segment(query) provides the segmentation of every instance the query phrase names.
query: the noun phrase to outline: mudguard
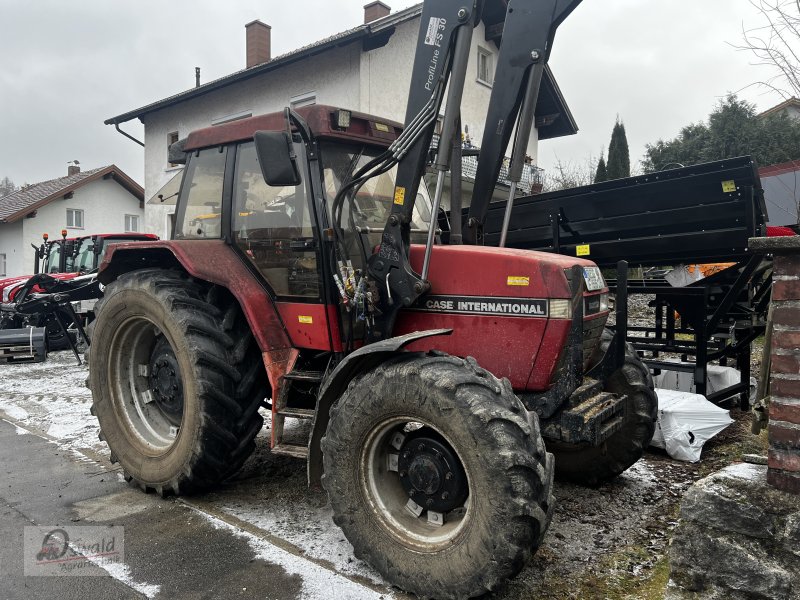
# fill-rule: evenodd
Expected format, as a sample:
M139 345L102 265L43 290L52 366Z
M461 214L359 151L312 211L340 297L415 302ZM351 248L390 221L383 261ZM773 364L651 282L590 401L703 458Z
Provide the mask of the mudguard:
M390 338L366 345L348 355L331 373L321 386L309 444L308 462L307 462L309 486L316 489L321 488L321 478L323 471L321 445L321 440L328 426L330 409L354 377L358 374L370 370L391 356L400 352L408 344L427 337L452 334L452 329L436 329L409 333L404 335Z

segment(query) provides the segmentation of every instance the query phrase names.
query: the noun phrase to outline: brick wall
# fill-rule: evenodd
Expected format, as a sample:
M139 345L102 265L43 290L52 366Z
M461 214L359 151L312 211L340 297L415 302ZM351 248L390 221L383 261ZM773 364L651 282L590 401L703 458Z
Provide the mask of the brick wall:
M796 237L759 238L751 240L750 247L760 252L773 254L774 260L772 297L773 319L773 333L771 353L769 424L769 447L767 482L782 490L800 494L800 236Z

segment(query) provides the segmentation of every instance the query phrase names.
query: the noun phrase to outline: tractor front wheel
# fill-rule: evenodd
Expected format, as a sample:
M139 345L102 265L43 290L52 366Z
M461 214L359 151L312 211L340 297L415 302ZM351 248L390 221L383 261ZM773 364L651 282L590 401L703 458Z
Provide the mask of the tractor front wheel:
M626 343L625 363L604 382L604 391L627 396L626 405L626 420L622 428L599 446L591 446L587 444L573 445L560 442L548 443L548 449L556 456L556 475L559 479L592 486L597 486L619 475L639 460L650 443L654 433L658 407L653 381L649 371L630 344ZM599 350L603 354L607 351L614 334L606 329L603 334Z
M403 354L354 379L332 410L330 423L322 443L325 473L322 479L334 512L334 519L352 544L356 555L370 563L390 582L423 597L460 598L479 596L496 589L519 572L540 543L551 519L553 460L542 443L536 415L526 411L506 380L500 381L473 361L440 355Z
M111 450L112 461L119 461L127 478L135 481L142 489L162 493L186 493L208 488L236 472L254 449L254 438L264 422L257 411L267 391L265 371L251 332L237 303L226 290L198 282L179 272L155 269L127 273L106 287L103 299L96 305L97 317L90 325L91 350L89 382L93 398L92 413L98 417L102 435Z

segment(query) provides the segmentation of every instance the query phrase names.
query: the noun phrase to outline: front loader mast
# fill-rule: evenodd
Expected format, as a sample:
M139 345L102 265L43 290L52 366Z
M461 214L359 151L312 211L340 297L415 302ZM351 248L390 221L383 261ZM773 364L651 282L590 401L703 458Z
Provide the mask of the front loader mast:
M409 306L430 289L428 275L438 213L451 156L451 143L455 135L460 135L460 110L473 32L483 13L484 0L428 0L424 3L409 92L404 132L390 149L394 158L382 164L367 165L356 173L348 186L343 187L333 205L341 204L343 196L358 186L359 182L398 165L392 209L384 229L378 252L368 259L368 273L380 291L375 320L369 342L391 337L398 310ZM467 243L482 244L482 227L509 140L515 125L517 130L512 159L512 186L506 213L506 229L517 184L520 179L542 77L557 27L582 0L500 0L507 6L503 34L478 165L477 177L465 237ZM426 167L427 157L446 89L447 93L439 145L433 165L438 174L422 270L418 275L409 264L411 220L419 186Z

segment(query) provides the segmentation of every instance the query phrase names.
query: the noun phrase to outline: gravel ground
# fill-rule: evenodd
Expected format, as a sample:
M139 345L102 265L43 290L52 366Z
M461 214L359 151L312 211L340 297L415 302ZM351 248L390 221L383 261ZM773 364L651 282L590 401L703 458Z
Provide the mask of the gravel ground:
M763 452L765 435L757 438L749 433L749 415L734 411L735 424L707 444L700 464L677 463L660 450L649 450L642 460L614 481L594 490L558 482L555 489L557 501L554 519L543 544L529 566L497 598L517 599L535 597L546 599L577 598L661 598L668 575L665 554L682 495L695 480L749 452ZM217 491L192 499L213 514L228 515L297 546L305 555L321 561L350 578L381 584L379 575L352 555L352 548L332 521L326 496L306 489L305 462L269 453L269 420L257 441L259 447L238 476ZM109 455L106 445L98 440L97 420L89 415L90 395L84 386L86 366L77 366L70 352L53 353L46 363L30 365L0 365L0 412L22 426L47 434L63 447L81 458ZM295 434L304 434L301 426Z

